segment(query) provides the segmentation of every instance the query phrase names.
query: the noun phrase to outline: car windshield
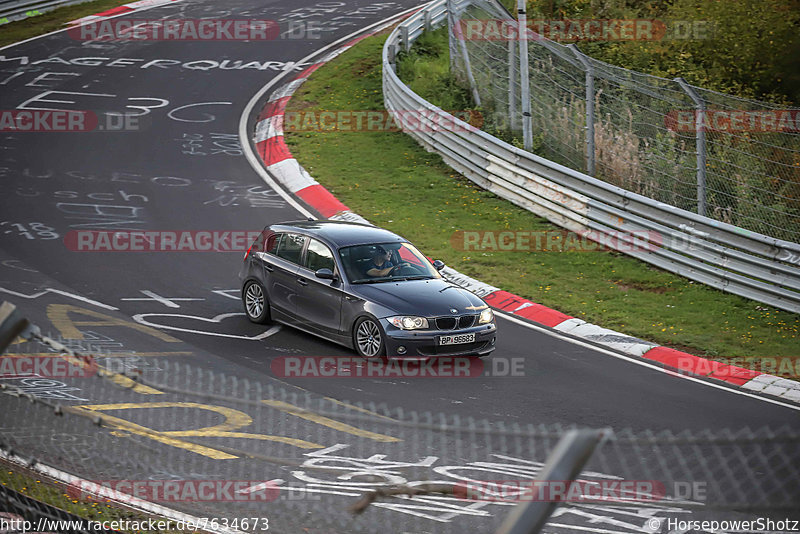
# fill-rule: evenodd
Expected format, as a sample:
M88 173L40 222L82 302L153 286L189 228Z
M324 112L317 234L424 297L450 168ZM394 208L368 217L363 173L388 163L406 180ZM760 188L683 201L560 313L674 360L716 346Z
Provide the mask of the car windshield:
M428 259L409 243L375 243L377 244L361 245L340 248L339 253L347 278L353 283L372 283L440 278L441 276Z

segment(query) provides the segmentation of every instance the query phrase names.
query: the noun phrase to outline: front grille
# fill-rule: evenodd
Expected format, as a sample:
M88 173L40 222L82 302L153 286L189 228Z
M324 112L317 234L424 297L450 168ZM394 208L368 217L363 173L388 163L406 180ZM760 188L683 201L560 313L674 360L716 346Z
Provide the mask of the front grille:
M469 328L473 326L477 320L477 316L473 315L466 315L460 317L458 323L458 328Z
M457 317L441 317L435 319L437 329L442 330L451 330L455 328L457 323Z
M458 317L440 317L435 319L435 324L438 330L448 330L470 328L476 324L478 315L465 315Z

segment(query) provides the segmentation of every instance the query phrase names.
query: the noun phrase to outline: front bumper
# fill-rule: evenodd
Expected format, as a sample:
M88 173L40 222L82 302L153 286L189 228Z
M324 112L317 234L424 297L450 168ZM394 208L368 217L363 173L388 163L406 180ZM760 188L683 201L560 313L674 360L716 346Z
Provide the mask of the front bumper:
M462 329L450 330L431 329L427 330L405 330L399 329L385 319L381 319L381 324L385 333L386 356L395 357L425 357L474 355L483 356L492 352L495 348L496 332L496 326L494 322ZM475 333L475 342L451 345L439 345L439 336L468 334Z

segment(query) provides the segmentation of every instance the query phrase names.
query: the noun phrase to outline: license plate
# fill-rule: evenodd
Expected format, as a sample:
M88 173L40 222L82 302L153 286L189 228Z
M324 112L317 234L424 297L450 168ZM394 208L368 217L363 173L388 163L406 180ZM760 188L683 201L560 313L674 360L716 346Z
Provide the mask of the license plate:
M439 345L453 345L457 344L470 343L475 341L475 333L470 333L468 334L451 335L443 336L439 336Z

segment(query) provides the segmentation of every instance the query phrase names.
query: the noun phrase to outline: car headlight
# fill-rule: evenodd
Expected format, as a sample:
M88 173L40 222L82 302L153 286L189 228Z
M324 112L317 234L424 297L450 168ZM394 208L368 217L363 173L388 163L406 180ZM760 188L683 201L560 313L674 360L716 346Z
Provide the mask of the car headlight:
M483 324L490 323L494 320L494 314L491 308L485 308L481 313L479 319L479 324Z
M423 317L411 316L394 316L387 319L396 327L404 330L425 329L429 327L427 319Z

